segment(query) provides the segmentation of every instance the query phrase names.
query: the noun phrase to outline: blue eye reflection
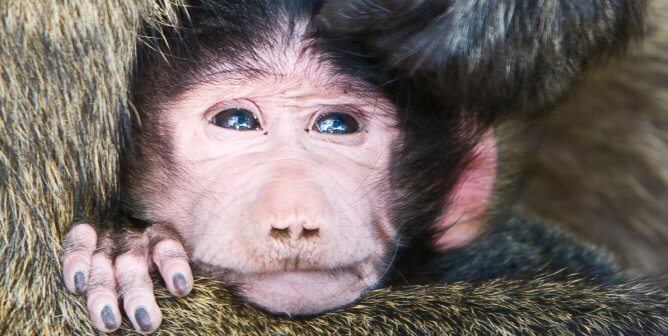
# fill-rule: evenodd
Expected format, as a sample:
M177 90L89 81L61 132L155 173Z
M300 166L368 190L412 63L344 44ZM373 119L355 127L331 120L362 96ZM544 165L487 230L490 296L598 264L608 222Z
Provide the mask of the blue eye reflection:
M239 108L232 108L223 111L215 115L212 119L213 124L220 127L240 131L249 131L261 129L259 122L253 113L247 109Z
M330 112L318 117L313 127L314 130L320 133L337 134L349 134L357 132L360 130L360 126L354 117L348 114L340 112Z

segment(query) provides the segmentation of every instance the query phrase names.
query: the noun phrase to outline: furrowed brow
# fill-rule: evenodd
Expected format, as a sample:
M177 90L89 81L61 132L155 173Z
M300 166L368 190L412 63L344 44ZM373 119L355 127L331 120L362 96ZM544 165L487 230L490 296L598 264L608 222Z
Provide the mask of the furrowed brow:
M272 70L266 67L238 66L212 69L190 77L187 81L181 84L183 87L194 88L201 85L212 84L223 84L229 86L244 85L270 78L279 79L290 75L285 73ZM331 90L338 91L351 96L362 99L372 97L377 97L379 94L379 90L371 84L361 79L349 75L339 74L327 75L323 74L317 77L322 79L321 85Z

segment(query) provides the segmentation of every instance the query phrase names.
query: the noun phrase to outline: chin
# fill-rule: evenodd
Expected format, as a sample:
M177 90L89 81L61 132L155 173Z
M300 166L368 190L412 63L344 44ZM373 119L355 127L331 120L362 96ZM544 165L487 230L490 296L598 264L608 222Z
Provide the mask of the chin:
M353 303L363 294L377 285L378 276L369 276L369 272L363 272L361 267L349 267L335 270L304 270L282 271L242 274L236 274L230 280L237 284L241 295L256 306L275 314L298 315L302 316L318 314Z

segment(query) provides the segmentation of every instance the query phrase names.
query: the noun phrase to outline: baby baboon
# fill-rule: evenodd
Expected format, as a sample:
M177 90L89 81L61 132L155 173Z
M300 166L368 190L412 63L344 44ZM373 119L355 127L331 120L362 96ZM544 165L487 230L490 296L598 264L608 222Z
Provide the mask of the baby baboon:
M128 154L125 183L129 221L119 225L123 232L115 235L113 228L98 232L89 224L76 225L69 233L64 261L65 281L73 292L87 291L89 313L98 330L114 331L122 320L115 297L123 294L124 308L135 327L144 332L155 330L161 321L149 275L151 265L157 266L170 292L178 297L188 294L193 284L189 259L200 274L219 278L252 303L274 313L308 316L348 304L384 281L409 284L443 281L479 281L497 277L526 278L547 271L556 279L572 273L600 282L619 278L611 262L595 251L506 210L493 218L487 233L476 239L494 182L496 145L490 127L496 121L517 114L534 114L555 104L591 60L619 51L639 27L642 4L626 2L615 15L600 16L596 8L579 8L588 19L589 36L563 40L564 46L553 46L554 36L534 55L522 48L534 32L529 29L500 43L490 33L453 30L452 35L481 34L480 47L510 58L505 62L490 58L458 59L450 35L441 36L452 20L469 15L466 5L384 2L363 10L368 2L330 2L320 11L320 2L246 2L192 3L180 29L166 33L176 38L164 56L149 48L140 57L135 97L141 121L135 128L133 153ZM544 7L528 4L516 7L517 17L543 19ZM573 5L555 2L550 10L568 14ZM363 26L351 19L356 12L369 14ZM416 30L415 16L435 22ZM483 81L483 74L460 69L486 70L490 78ZM479 10L499 11L487 4ZM452 16L443 23L433 18ZM128 230L138 221L139 230ZM536 66L552 69L538 72Z
M61 290L54 258L63 223L75 216L104 226L104 220L114 219L116 195L116 150L129 150L118 143L130 114L125 99L139 23L149 27L140 36L174 39L169 27L180 33L188 31L186 16L173 15L181 9L176 3L79 1L75 2L36 4L19 2L0 5L2 35L0 53L3 60L0 79L2 134L0 145L0 193L1 265L10 272L0 287L0 329L3 334L83 334L93 332L78 301ZM598 284L591 278L533 275L541 269L526 263L537 259L535 251L557 249L563 252L544 255L564 255L567 238L505 212L489 224L475 243L464 240L440 240L443 248L465 247L441 256L439 265L455 278L478 281L376 290L366 294L360 303L312 318L288 318L265 315L229 295L216 281L198 279L190 295L177 301L160 292L158 298L166 319L160 331L165 334L383 334L531 333L535 334L594 333L659 334L666 331L666 294L645 284ZM436 237L473 237L476 233L456 232L457 228L478 227L475 220L453 222L447 219L459 203L445 201L449 190L473 190L457 177L475 176L477 159L494 155L474 155L470 152L489 153L475 135L492 140L485 126L487 119L446 109L435 114L439 103L432 93L420 90L420 81L391 69L381 69L376 73L387 78L387 87L370 76L368 82L395 105L402 143L396 148L408 169L390 170L391 219L398 225L400 255L432 253L431 244L419 244L421 239ZM331 35L332 44L362 46L357 37ZM412 263L405 257L387 277L391 281L402 277L395 272ZM433 281L435 275L415 273L410 281ZM433 223L439 223L451 233L427 232ZM383 63L380 59L368 59L358 70ZM447 266L449 259L455 267L471 266L469 275ZM470 215L469 202L464 202L459 211ZM463 191L460 198L485 199ZM468 121L473 122L464 134L456 133ZM244 13L249 2L239 2L238 13ZM444 216L438 217L443 203L449 203ZM507 240L516 254L499 245ZM468 256L478 256L482 260L462 262ZM536 263L545 266L548 274L552 268L545 260ZM425 172L425 181L409 176ZM371 50L360 50L357 56L372 55ZM425 149L426 153L412 152L409 148ZM578 256L592 250L580 247ZM498 274L511 276L529 279L513 280ZM131 199L135 211L143 209ZM139 132L147 130L144 118ZM151 223L147 231L161 226ZM479 247L489 241L487 250ZM577 29L566 21L568 29ZM134 139L140 144L141 133ZM444 177L431 182L433 176ZM570 267L567 273L579 271ZM591 270L596 274L608 271Z

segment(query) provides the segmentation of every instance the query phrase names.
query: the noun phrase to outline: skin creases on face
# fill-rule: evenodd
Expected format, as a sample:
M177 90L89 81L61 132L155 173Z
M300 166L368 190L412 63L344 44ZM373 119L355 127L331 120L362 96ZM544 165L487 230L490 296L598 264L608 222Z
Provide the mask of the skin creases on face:
M184 239L191 258L204 272L235 284L250 301L271 311L294 314L311 314L349 303L374 286L385 271L387 254L394 246L395 231L388 219L388 166L392 150L400 140L393 105L377 92L359 89L363 83L336 73L332 66L295 52L292 57L288 53L279 71L269 71L261 76L246 77L225 72L214 80L206 80L184 93L162 110L161 127L171 131L176 178L163 183L151 213L158 214L155 220L171 223Z

